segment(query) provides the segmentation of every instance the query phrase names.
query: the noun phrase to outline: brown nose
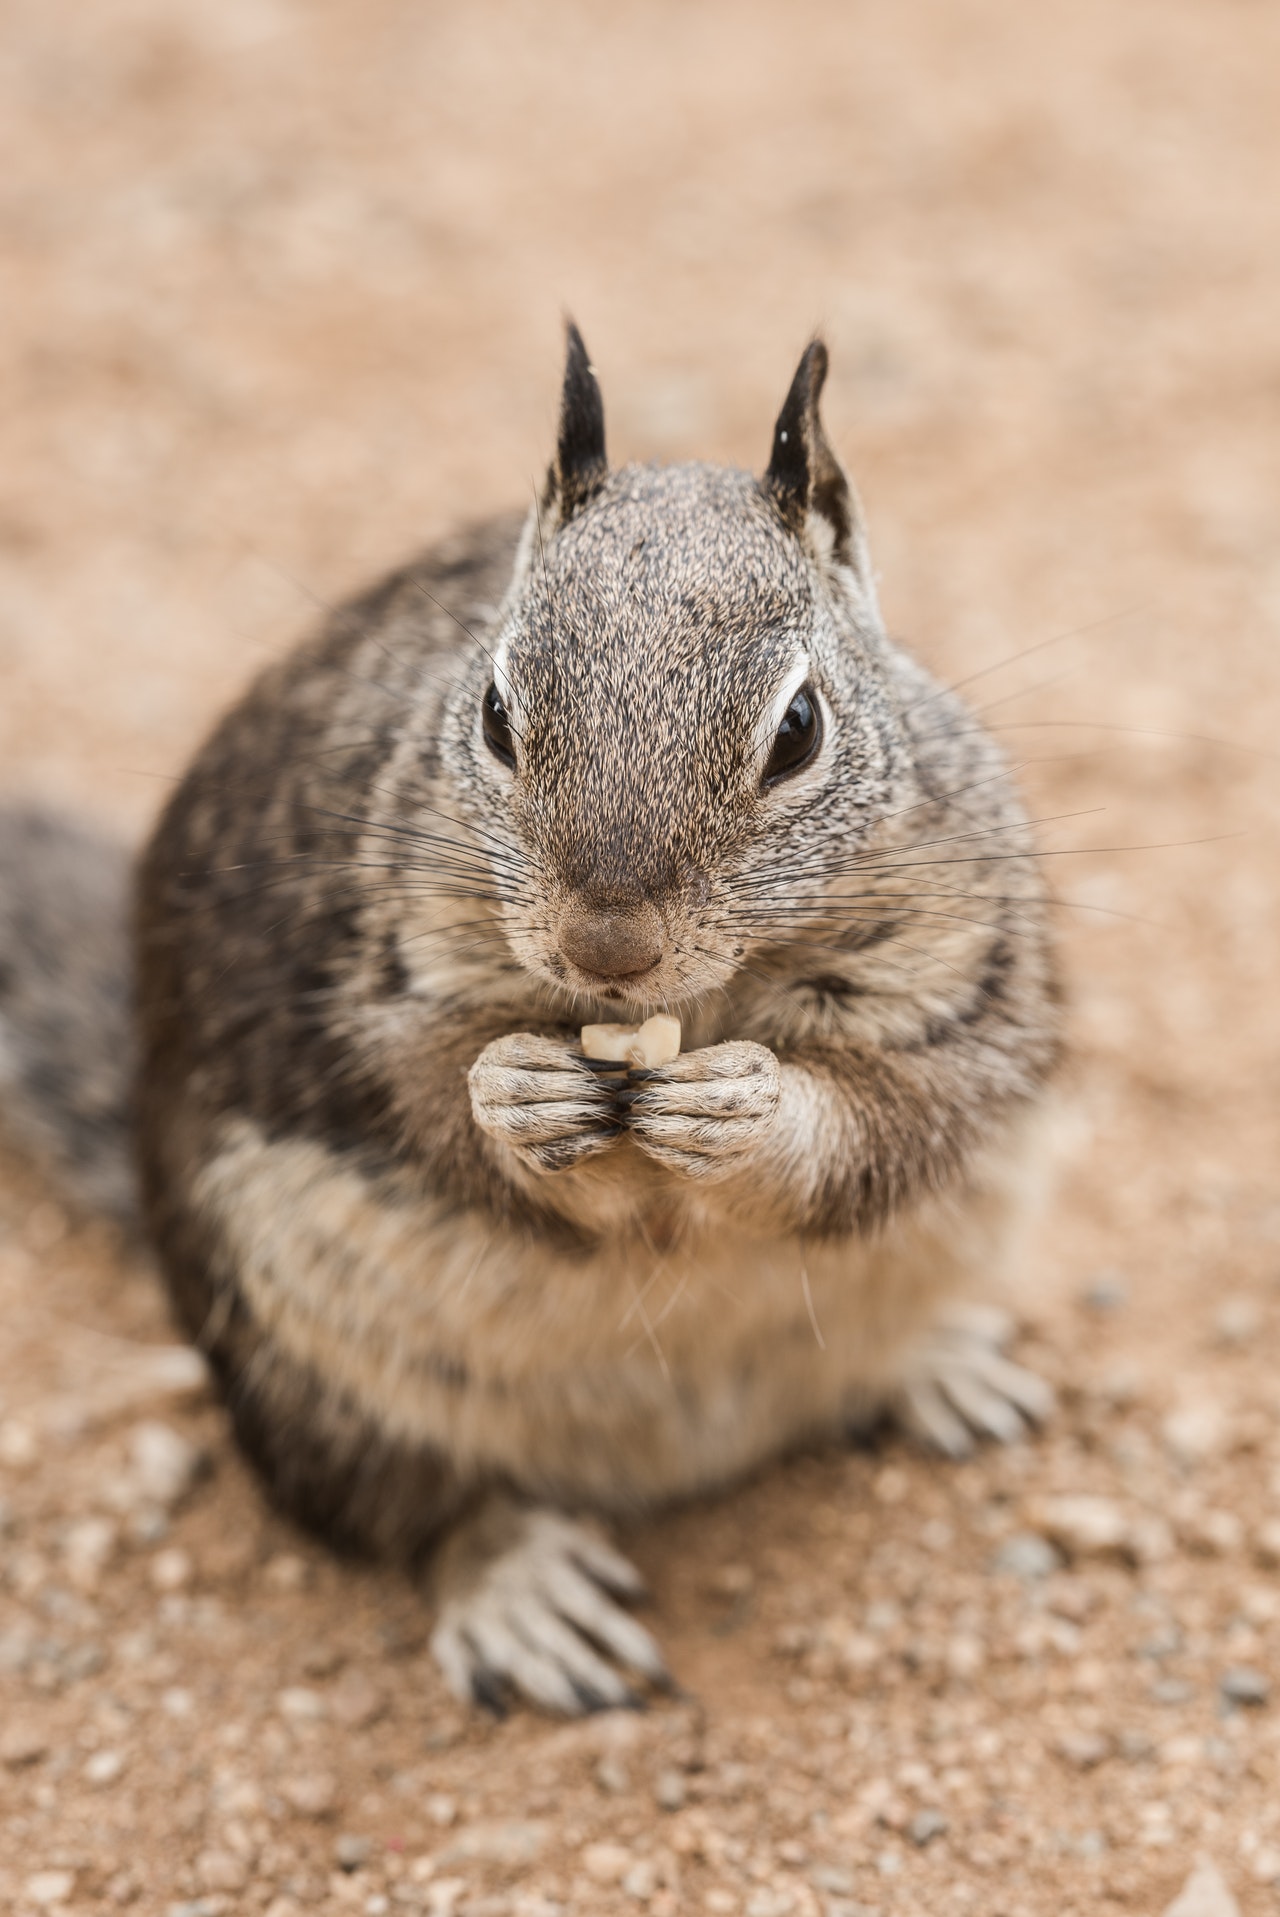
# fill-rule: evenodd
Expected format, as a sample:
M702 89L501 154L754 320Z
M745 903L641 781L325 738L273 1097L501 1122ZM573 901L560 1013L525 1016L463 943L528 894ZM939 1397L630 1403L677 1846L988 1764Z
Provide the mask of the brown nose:
M662 958L664 945L662 920L654 907L644 904L625 907L593 909L582 906L569 910L560 932L560 951L582 970L601 978L635 977L653 969Z

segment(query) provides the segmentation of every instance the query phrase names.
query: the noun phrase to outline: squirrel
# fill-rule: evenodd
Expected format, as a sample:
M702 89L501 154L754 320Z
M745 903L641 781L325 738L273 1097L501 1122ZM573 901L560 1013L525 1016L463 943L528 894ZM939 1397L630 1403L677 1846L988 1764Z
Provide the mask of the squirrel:
M605 1530L608 1521L723 1488L789 1450L856 1432L889 1413L943 1453L1020 1435L1051 1408L1049 1387L1004 1355L1006 1319L980 1298L1011 1253L1062 1031L1045 887L1005 758L970 710L885 633L858 500L819 418L828 353L812 340L781 408L764 477L708 463L608 467L600 385L570 321L556 451L533 509L453 536L338 610L224 716L180 782L139 862L128 960L124 867L82 833L66 857L43 859L45 912L0 905L0 1094L34 1135L68 1139L58 1110L80 1097L80 1139L57 1147L99 1203L122 1209L124 1135L133 1138L143 1215L183 1326L210 1359L241 1443L279 1507L336 1543L407 1566L435 1602L432 1649L451 1689L496 1710L517 1698L566 1715L627 1702L670 1679L661 1649L634 1613L642 1581ZM582 1056L578 1026L663 1010L683 1020L684 1050L666 1067L606 1075ZM94 947L100 1016L56 1032L51 979L34 1010L16 983L38 919L50 971ZM0 831L0 895L17 896L39 820Z

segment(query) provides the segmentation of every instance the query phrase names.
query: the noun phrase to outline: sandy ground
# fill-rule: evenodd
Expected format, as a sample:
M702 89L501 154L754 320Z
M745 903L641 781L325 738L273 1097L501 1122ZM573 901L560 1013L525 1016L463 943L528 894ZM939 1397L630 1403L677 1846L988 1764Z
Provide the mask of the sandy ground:
M427 1657L421 1601L387 1575L338 1565L266 1511L213 1406L145 1362L172 1334L146 1261L65 1215L12 1157L0 1170L0 1906L8 1910L552 1917L561 1910L816 1917L1162 1912L1201 1854L1215 1858L1248 1917L1280 1909L1280 1187L1276 732L1280 731L1279 13L1256 0L1087 0L1051 12L987 0L859 4L440 5L371 1L9 0L0 57L0 748L5 786L71 803L138 836L216 709L328 601L462 517L524 498L550 447L563 304L579 315L603 376L615 455L764 460L772 419L809 328L825 325L835 358L827 415L864 488L891 624L948 676L963 677L1025 771L1058 887L1076 1047L1058 1124L1058 1187L1025 1265L1026 1356L1059 1383L1062 1412L1036 1444L948 1467L899 1447L795 1461L714 1507L681 1513L632 1540L686 1699L616 1722L479 1721L449 1703Z

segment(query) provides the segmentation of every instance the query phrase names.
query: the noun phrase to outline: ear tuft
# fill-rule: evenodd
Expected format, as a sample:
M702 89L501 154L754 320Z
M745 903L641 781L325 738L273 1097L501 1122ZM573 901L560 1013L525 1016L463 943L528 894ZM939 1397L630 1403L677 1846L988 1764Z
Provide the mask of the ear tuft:
M827 528L826 541L836 562L856 565L855 506L847 475L826 439L818 405L828 369L827 348L821 339L813 338L802 357L776 425L771 456L763 484L789 530L802 537L810 525L811 515L817 515Z
M556 455L548 474L546 504L556 510L557 523L563 525L600 489L608 475L603 406L600 389L581 334L572 319L566 319L566 357Z

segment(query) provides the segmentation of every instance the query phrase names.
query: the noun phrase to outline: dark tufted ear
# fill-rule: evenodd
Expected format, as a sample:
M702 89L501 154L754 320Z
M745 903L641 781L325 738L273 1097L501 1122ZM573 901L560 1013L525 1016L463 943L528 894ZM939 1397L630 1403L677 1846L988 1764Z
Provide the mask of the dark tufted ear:
M861 571L863 559L856 500L844 469L825 438L818 406L828 367L826 344L815 337L803 354L775 428L772 452L764 483L787 527L798 536L817 533L816 543L822 556L830 555L836 562Z
M579 330L570 318L566 322L567 346L556 455L549 470L544 504L555 516L555 523L563 525L599 490L608 475L602 400L598 383Z

